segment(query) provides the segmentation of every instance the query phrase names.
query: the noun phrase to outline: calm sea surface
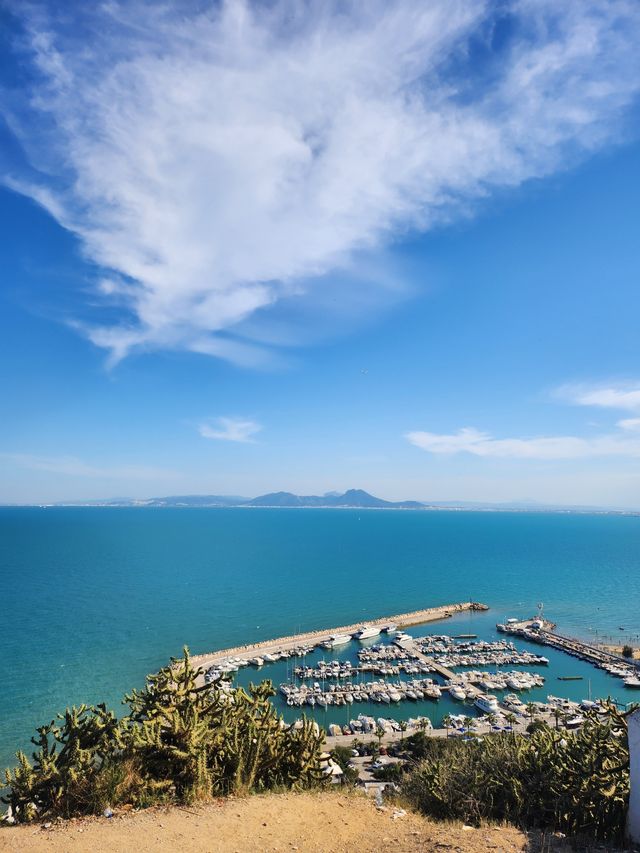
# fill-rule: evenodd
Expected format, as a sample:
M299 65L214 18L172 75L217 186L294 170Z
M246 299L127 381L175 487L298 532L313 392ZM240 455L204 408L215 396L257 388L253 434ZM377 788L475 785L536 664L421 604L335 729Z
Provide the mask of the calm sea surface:
M472 598L489 604L492 611L410 629L413 634L471 632L494 638L496 622L510 616L530 616L539 600L563 632L589 638L602 635L636 640L640 634L640 517L456 512L394 512L343 510L56 508L0 509L0 669L0 768L11 762L14 749L26 746L34 728L71 703L106 701L117 708L121 695L188 645L195 653ZM618 681L575 659L548 649L547 685L527 696L542 699L549 693L583 699L590 683L593 695L611 695L626 703L636 697ZM396 707L356 705L317 713L318 721L342 723L361 712L400 718L425 712L436 722L461 705L444 698L438 703L403 703ZM257 672L242 672L240 679L271 677L277 682L286 679L286 664L281 662ZM356 661L356 643L340 649L339 657ZM558 682L559 675L584 675L583 682Z

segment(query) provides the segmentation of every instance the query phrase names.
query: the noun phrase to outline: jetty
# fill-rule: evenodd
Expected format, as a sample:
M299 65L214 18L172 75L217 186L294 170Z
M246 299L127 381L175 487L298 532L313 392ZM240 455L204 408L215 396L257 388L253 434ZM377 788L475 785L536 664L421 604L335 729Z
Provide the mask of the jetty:
M207 669L231 657L239 656L246 658L293 651L300 647L316 647L333 635L353 635L363 624L380 630L391 624L401 628L450 618L455 614L467 611L485 611L490 608L486 605L478 602L468 601L434 607L380 618L363 620L349 625L327 628L235 647L192 656L193 665Z
M533 619L518 621L511 621L506 624L497 624L497 629L505 633L521 637L532 642L551 647L601 668L622 667L629 673L637 671L640 666L640 661L626 658L613 652L585 641L561 634L555 630L557 626L545 619L538 617Z

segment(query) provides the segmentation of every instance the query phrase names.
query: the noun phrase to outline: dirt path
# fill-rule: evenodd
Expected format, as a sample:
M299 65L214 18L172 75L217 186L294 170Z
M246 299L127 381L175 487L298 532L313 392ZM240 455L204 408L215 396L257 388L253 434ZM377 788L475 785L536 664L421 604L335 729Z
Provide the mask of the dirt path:
M414 813L393 819L393 806L379 812L371 799L355 794L314 793L273 795L224 800L192 809L156 809L116 816L112 819L98 818L55 823L48 830L35 826L0 828L0 853L160 853L266 853L270 851L299 851L303 853L376 853L380 851L398 853L442 853L447 850L471 853L490 851L523 851L527 849L525 835L512 828L463 829L460 825L432 824Z

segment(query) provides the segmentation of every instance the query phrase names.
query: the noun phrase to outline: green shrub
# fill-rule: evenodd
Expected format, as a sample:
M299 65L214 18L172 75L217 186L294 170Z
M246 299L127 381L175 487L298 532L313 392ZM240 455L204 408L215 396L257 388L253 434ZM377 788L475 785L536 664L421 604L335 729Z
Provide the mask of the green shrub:
M403 785L404 793L417 808L429 816L441 819L457 819L478 823L484 820L505 820L527 828L544 827L574 835L587 835L593 838L619 840L623 838L629 789L629 760L625 718L611 706L604 720L589 712L581 730L563 734L549 727L537 728L530 736L501 734L474 741L440 739L440 745L408 777Z
M9 793L2 801L10 805L16 821L22 822L47 815L68 816L95 813L124 802L145 805L159 801L190 802L236 791L256 791L279 787L310 786L322 780L319 758L323 738L311 721L304 720L301 729L285 726L269 699L275 693L271 682L229 691L201 683L202 671L193 667L186 648L182 659L148 677L145 688L124 698L131 711L121 721L103 705L69 709L49 724L38 729L32 741L37 748L30 761L24 753L18 753L18 767L5 772Z
M352 748L343 746L335 746L331 753L331 758L339 765L343 772L342 782L348 784L355 784L359 777L358 771L349 766L352 760Z

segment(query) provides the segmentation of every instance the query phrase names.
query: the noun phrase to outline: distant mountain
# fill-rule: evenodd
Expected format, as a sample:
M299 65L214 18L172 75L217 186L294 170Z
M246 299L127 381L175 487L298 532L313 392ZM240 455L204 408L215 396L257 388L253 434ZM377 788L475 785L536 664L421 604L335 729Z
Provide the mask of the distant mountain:
M299 496L289 492L278 492L266 494L249 501L247 505L259 507L306 507L341 508L348 507L355 508L422 509L424 505L415 501L409 501L393 502L378 498L361 489L350 489L343 494L328 493L322 496Z
M361 489L350 489L342 493L331 491L320 496L316 495L299 496L289 492L282 491L265 494L252 499L243 496L225 495L192 495L156 497L144 499L122 498L58 502L57 506L139 507L211 507L256 507L289 508L302 507L333 508L429 510L433 511L506 512L599 513L640 515L638 508L545 504L526 499L508 502L444 501L389 501L376 497Z
M338 492L331 492L321 496L314 495L300 496L284 491L270 493L251 499L239 496L211 495L193 495L158 497L143 499L120 498L90 501L65 502L60 505L71 506L108 506L171 507L278 507L358 508L424 509L425 505L416 501L407 501L393 502L384 500L359 489L350 489L342 494Z

